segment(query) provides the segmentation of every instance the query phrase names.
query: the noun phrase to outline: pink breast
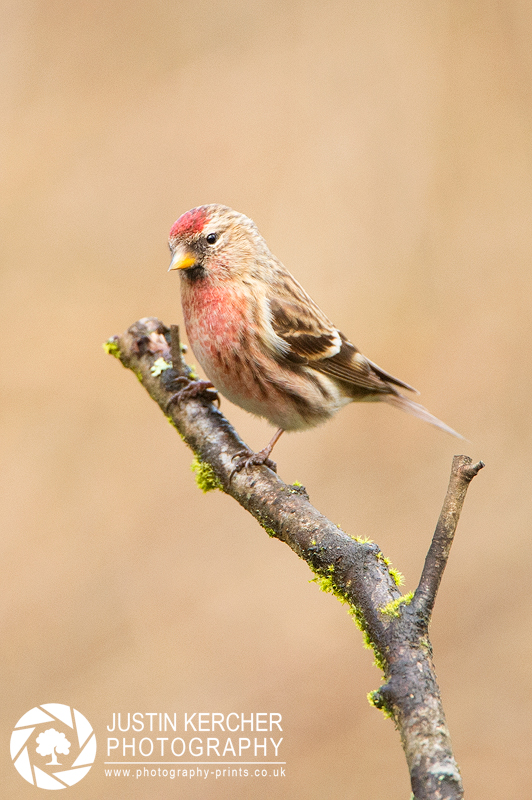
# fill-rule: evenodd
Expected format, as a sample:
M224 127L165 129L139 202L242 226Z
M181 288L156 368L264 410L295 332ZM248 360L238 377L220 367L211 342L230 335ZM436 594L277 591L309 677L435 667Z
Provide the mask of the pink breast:
M190 289L184 291L182 299L186 327L191 345L199 344L203 350L213 351L225 342L226 346L237 345L239 338L239 334L244 326L244 304L243 299L227 292L224 288L208 286L203 287L196 284Z
M241 350L243 338L246 330L245 303L243 298L218 286L200 285L196 283L192 286L183 286L182 301L187 334L194 353L207 375L213 382L222 380L224 385L227 381L227 368L223 365L230 364L232 354Z

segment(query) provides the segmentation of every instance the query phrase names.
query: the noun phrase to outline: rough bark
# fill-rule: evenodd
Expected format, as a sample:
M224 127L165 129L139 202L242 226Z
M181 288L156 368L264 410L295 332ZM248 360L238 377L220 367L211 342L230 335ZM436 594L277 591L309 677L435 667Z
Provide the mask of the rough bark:
M371 697L372 703L392 716L399 731L410 772L412 788L416 800L456 800L463 797L462 781L453 753L433 664L428 629L435 598L447 560L468 485L483 466L482 462L473 465L468 456L455 456L448 490L417 590L413 595L402 596L393 571L377 545L360 536L350 536L332 523L311 505L303 487L288 485L266 466L235 473L233 457L246 446L227 420L205 395L167 404L177 389L176 379L196 377L183 360L177 328L167 329L158 319L146 318L134 324L123 334L109 340L105 348L135 374L196 455L204 488L219 488L232 497L254 516L270 535L280 539L309 564L324 589L331 591L346 603L375 653L377 664L384 670L385 682Z

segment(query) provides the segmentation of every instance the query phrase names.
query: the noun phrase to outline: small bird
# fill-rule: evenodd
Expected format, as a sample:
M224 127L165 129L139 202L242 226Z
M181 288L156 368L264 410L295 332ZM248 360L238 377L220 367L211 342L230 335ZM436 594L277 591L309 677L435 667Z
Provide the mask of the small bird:
M463 438L419 404L404 396L398 389L418 392L406 383L394 377L369 360L335 327L292 275L272 253L252 220L226 206L211 204L191 209L182 215L171 228L169 242L172 258L169 270L179 270L181 278L181 296L187 335L193 351L209 380L194 382L177 394L175 399L211 392L213 387L229 400L253 414L264 417L278 428L269 445L256 454L247 450L237 454L235 471L263 464L275 470L276 465L269 457L282 432L306 429L323 423L345 405L354 401L382 401L412 414L459 438Z

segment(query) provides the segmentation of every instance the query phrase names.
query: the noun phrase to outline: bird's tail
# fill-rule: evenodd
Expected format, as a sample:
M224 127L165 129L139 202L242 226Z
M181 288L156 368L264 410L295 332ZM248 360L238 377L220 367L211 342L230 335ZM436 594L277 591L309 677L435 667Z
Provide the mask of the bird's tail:
M458 438L463 439L465 438L429 412L426 408L421 405L398 393L384 395L381 399L393 406L409 413L425 421Z

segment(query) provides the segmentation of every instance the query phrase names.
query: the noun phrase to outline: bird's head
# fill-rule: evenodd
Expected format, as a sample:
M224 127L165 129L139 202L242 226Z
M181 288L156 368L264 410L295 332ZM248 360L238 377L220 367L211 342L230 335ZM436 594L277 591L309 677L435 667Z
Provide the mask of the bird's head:
M221 279L242 275L252 264L258 253L267 248L254 223L247 217L225 206L214 204L194 208L186 212L175 222L170 231L169 244L172 256L169 270L180 270L181 274L188 279L195 280L209 275Z

